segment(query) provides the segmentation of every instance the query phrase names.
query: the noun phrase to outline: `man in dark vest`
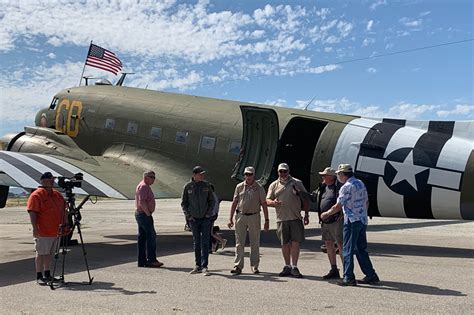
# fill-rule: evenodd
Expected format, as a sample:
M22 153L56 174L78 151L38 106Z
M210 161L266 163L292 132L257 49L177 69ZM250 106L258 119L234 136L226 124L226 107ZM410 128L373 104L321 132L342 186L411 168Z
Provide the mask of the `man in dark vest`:
M336 242L342 261L343 231L343 214L339 211L321 220L320 218L322 238L325 244L329 261L331 265L329 273L323 276L323 279L340 279L339 269L337 268L336 249L334 245ZM319 172L322 178L322 182L318 188L311 195L311 200L316 203L316 207L319 214L323 213L329 210L337 201L338 192L341 185L338 183L335 170L330 167L326 167L323 172Z

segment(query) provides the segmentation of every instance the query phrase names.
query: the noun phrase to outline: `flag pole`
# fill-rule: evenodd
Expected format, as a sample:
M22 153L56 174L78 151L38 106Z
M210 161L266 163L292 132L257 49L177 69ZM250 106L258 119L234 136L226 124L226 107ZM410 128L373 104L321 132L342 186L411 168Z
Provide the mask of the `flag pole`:
M89 49L86 57L86 61L84 63L83 69L81 74L80 81L78 86L81 86L82 81L83 77L83 76L85 69L87 58L89 55L92 45L92 40L91 40Z

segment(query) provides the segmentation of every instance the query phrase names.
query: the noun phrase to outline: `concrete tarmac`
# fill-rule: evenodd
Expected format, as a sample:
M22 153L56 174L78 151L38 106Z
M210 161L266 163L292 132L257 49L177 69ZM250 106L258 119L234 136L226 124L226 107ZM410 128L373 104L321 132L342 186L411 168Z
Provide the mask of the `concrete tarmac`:
M6 314L87 313L269 313L458 313L471 313L474 308L474 222L441 220L420 220L381 218L370 219L368 231L369 251L374 266L382 281L378 286L339 287L332 281L326 281L321 278L329 269L328 257L320 251L321 237L316 213L311 213L311 222L306 231L307 240L302 245L299 267L304 279L278 277L284 263L275 233L274 209L270 208L271 231L262 234L260 275L251 274L248 259L242 275L233 276L229 273L233 266L234 240L233 232L226 228L230 203L221 202L221 213L217 222L228 241L227 247L210 256L210 276L188 274L194 265L191 233L183 231L184 223L178 200L158 200L155 222L159 260L164 262L164 267L159 269L138 268L136 260L136 224L133 213L133 201L99 201L95 204L87 203L82 211L82 227L93 284L89 285L81 248L75 245L66 257L65 274L66 285L55 290L37 285L35 281L33 243L28 215L23 207L0 209L0 312ZM356 263L355 276L360 280L363 276Z

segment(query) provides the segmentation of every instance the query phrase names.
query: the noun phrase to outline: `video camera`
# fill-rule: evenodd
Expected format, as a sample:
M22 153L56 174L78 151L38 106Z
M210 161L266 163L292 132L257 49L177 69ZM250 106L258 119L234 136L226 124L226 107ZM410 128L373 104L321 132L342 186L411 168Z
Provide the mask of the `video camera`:
M83 178L83 174L81 173L77 173L70 177L58 177L58 186L66 190L71 190L75 187L81 187Z

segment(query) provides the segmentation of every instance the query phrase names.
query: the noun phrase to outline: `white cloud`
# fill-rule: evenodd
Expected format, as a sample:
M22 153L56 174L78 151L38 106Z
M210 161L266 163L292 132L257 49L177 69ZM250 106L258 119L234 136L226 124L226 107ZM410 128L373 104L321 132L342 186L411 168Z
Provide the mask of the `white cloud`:
M373 26L373 22L374 24L373 20L370 20L367 24L366 29L367 31L371 31Z
M400 102L400 103L391 107L388 112L388 117L397 117L407 119L416 119L423 115L423 114L432 112L440 107L437 105L417 104L413 104L404 102Z
M366 47L374 43L375 43L376 40L373 38L365 38L362 43L362 46L365 47Z
M316 15L322 19L323 20L325 20L329 14L330 12L331 11L327 8L323 8L318 11L316 11Z
M385 0L378 0L374 2L369 6L370 10L376 10L379 6L383 5L387 5L387 1Z
M399 22L403 25L410 28L416 28L421 26L423 21L420 19L417 20L406 17L402 17L404 18L399 19Z
M466 118L471 118L473 117L474 109L474 105L466 104L457 104L454 109L448 110L441 110L436 112L437 116L443 118L447 118L448 116L457 115L463 115L465 119Z
M431 14L431 11L426 11L422 12L418 15L421 17L427 16L427 15Z
M78 84L83 65L80 63L73 63L67 62L64 64L55 64L50 67L41 66L31 69L27 68L17 71L11 76L6 76L4 72L0 72L0 85L2 88L2 93L0 93L1 121L16 121L33 120L37 111L42 108L49 106L54 94L65 88L77 85Z
M366 71L369 73L374 74L378 72L378 70L372 67L368 68Z
M55 59L56 58L56 54L52 53L50 53L46 56L51 59Z
M30 36L44 36L50 45L57 46L71 44L83 47L87 45L91 39L97 44L122 54L153 59L165 57L182 59L197 64L230 57L256 53L255 47L263 46L268 49L259 52L266 52L279 44L286 46L277 49L300 49L305 43L299 39L290 40L298 45L291 46L281 38L289 39L291 34L300 30L304 18L307 14L305 9L298 6L281 5L274 7L268 4L262 9L258 9L251 15L240 12L223 11L210 13L209 5L205 0L194 5L186 4L174 5L176 1L167 1L151 5L147 2L67 2L43 1L39 2L25 1L19 7L8 3L0 8L0 15L4 15L0 22L0 51L8 51L14 48L20 38ZM266 32L272 30L271 34Z

